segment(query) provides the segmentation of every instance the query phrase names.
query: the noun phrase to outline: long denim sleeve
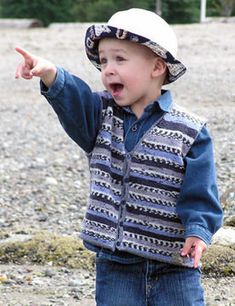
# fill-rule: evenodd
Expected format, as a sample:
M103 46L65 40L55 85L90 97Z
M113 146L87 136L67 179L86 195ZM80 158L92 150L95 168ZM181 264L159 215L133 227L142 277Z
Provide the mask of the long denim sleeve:
M213 147L211 138L205 126L201 131L194 144L186 157L186 171L177 207L177 212L181 220L185 227L185 237L194 236L198 237L205 241L208 245L211 241L212 235L218 230L222 223L222 211L218 196L218 191L216 181L216 176L213 152Z
M70 74L61 68L57 68L57 74L55 82L49 89L41 82L41 92L46 98L51 105L58 116L60 122L66 132L82 149L88 153L92 151L96 138L100 121L101 111L101 101L99 96L91 91L88 85L80 79Z

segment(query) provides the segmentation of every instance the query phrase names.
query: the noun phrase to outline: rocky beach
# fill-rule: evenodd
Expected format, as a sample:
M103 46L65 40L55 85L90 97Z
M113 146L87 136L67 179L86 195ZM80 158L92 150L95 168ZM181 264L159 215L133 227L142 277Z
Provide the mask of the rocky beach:
M21 29L11 28L0 28L0 252L0 306L32 306L67 305L94 306L94 256L84 249L78 237L81 222L85 212L88 190L89 174L86 156L72 140L67 137L50 106L39 93L39 80L16 80L14 76L16 67L22 59L13 49L20 46L63 67L88 82L93 90L102 90L99 73L90 63L85 55L83 43L86 24L53 24L48 28ZM231 306L235 304L235 151L235 22L214 21L203 24L181 25L173 26L179 40L179 57L188 68L187 73L174 84L167 86L172 92L176 102L207 119L209 129L214 140L214 145L219 189L224 210L224 226L215 236L212 245L205 255L203 261L203 281L208 306Z

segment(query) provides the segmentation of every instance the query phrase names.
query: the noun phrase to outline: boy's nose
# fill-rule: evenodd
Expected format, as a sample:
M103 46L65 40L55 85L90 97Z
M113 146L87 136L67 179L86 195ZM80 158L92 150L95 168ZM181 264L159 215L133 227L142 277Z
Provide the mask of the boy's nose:
M111 75L115 74L115 68L113 64L111 63L107 63L104 68L104 71L105 75Z

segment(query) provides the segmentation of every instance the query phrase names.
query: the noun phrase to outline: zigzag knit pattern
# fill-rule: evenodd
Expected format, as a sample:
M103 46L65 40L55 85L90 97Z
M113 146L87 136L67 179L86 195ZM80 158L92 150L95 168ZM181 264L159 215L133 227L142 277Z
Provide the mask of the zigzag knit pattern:
M147 258L180 265L191 266L192 263L180 257L180 251L184 242L184 228L176 212L177 201L184 178L185 169L184 158L190 149L199 132L204 124L202 120L174 105L171 110L167 113L147 131L132 152L126 152L124 145L123 110L115 104L111 98L101 97L103 101L103 122L97 138L95 147L90 157L90 166L91 178L90 195L86 215L84 219L81 234L81 238L96 245L113 251L116 249Z

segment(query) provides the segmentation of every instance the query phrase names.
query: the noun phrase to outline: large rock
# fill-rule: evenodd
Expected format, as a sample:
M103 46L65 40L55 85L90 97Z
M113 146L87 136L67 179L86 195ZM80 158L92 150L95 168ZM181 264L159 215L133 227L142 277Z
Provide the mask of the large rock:
M235 228L231 227L223 227L214 235L213 240L213 244L217 245L226 246L230 246L230 247L235 249Z

